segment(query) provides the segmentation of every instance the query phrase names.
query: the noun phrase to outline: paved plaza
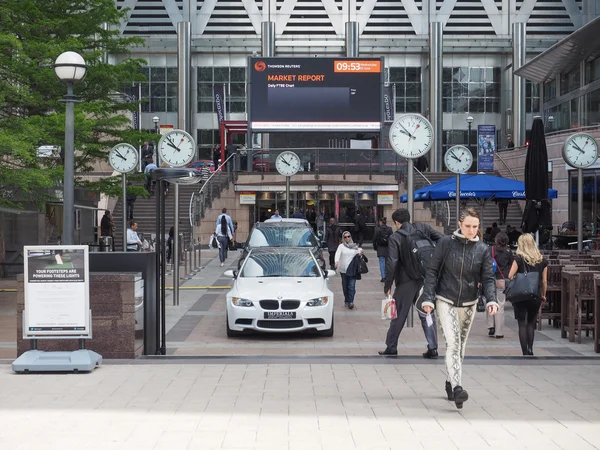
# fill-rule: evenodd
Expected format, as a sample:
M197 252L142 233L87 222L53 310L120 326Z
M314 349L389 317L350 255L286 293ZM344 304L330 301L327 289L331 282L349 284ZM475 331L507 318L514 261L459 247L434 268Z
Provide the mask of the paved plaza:
M489 339L484 315L479 313L468 345L463 384L471 396L461 411L445 399L443 358L431 362L419 357L426 347L419 322L403 331L399 358L381 358L375 352L382 349L387 323L378 318L382 287L374 253L368 251L371 270L358 284L357 309L349 312L341 307L339 276L331 284L336 296L336 333L332 339L306 335L256 335L230 340L225 335L224 297L231 280L222 276L224 269L234 267L238 254L233 252L222 269L214 252L202 250L204 268L183 284L179 306L168 306L168 358L150 358L133 361L108 361L90 374L12 374L10 363L16 354L16 320L10 292L0 292L0 358L0 441L0 450L77 448L93 450L264 449L280 450L359 449L541 449L600 449L600 359L593 353L590 338L577 345L559 337L559 331L547 325L536 335L535 358L520 356L515 322L508 310L505 339Z

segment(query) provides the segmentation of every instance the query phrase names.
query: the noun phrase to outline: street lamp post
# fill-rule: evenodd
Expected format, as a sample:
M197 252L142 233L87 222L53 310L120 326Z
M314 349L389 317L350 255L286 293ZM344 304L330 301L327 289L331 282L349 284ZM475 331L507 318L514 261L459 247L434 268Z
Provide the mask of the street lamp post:
M549 116L548 118L549 130L551 132L553 131L553 127L554 121L555 120L553 116Z
M55 73L59 79L67 84L67 93L62 101L66 103L65 120L65 141L64 164L63 195L63 229L61 239L62 244L67 245L74 245L74 105L77 101L76 97L73 93L73 84L79 81L85 76L87 69L86 63L82 56L75 52L68 51L59 55L56 60L54 66Z
M468 116L466 119L468 125L468 129L467 146L470 152L471 151L472 153L471 144L471 135L472 123L474 120L472 116Z
M154 116L152 119L155 129L155 134L160 134L160 129L159 125L160 119L158 116ZM160 167L159 154L157 147L156 148L156 161L155 161L158 167Z

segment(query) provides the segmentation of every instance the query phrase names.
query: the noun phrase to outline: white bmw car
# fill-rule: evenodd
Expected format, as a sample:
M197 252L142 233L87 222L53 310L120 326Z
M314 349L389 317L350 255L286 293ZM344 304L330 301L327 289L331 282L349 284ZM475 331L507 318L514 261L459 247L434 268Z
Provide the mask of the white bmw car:
M292 332L308 330L315 330L325 337L333 336L334 330L333 308L334 296L328 285L328 277L335 275L334 271L323 271L308 248L257 248L251 250L240 269L239 273L232 270L225 271L225 275L234 279L233 286L227 295L227 335L232 338L245 330L253 330L267 332Z

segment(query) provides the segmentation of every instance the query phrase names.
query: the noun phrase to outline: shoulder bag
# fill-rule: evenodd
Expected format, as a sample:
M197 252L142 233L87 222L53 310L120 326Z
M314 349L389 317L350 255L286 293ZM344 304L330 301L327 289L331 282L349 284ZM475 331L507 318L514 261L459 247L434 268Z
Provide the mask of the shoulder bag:
M539 280L540 273L533 271L527 271L527 264L522 260L524 273L518 272L514 278L508 281L505 291L506 299L513 303L521 302L533 299L539 296Z

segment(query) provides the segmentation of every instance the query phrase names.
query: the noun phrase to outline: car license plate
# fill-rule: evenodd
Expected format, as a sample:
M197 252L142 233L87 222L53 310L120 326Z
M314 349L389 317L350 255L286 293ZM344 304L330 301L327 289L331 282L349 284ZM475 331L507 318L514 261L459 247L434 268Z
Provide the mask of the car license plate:
M270 311L272 312L265 312L264 315L264 319L273 320L278 320L295 319L296 317L296 312L274 312Z

